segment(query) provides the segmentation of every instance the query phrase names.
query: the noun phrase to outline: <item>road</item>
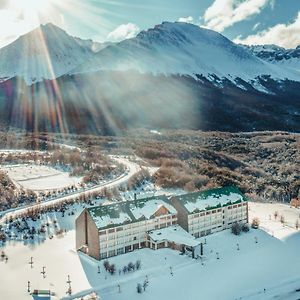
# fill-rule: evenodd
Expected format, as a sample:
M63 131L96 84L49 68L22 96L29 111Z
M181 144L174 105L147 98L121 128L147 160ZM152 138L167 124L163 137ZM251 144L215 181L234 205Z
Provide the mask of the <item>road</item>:
M126 182L132 176L142 169L137 163L132 162L125 158L121 157L110 157L119 163L125 165L127 169L126 173L125 173L118 177L114 179L96 186L86 189L83 191L79 191L74 193L70 195L62 196L54 199L50 199L36 204L32 204L20 207L14 208L1 212L0 213L1 214L0 223L11 216L13 216L24 213L30 208L38 208L45 207L70 200L86 194L87 195L94 192L99 192L105 188L113 188L118 186Z

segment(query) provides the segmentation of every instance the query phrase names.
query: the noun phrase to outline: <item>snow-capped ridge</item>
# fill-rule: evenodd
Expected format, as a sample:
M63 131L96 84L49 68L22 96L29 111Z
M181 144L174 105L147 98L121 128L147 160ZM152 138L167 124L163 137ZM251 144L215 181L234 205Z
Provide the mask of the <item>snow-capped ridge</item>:
M300 45L293 49L286 49L282 47L275 45L252 45L254 46L241 45L246 49L247 49L254 55L263 60L283 68L289 69L300 73Z
M164 22L147 30L141 31L136 37L113 44L109 43L99 43L70 36L66 31L51 23L44 24L19 38L14 42L0 50L0 80L4 80L18 76L25 79L28 84L46 79L54 79L67 74L78 74L104 70L121 71L133 70L142 73L191 76L197 79L199 75L209 78L227 79L234 83L237 77L249 83L261 76L267 75L276 80L290 79L296 81L300 81L300 46L295 49L287 50L274 45L268 46L257 46L249 47L235 44L223 35L212 30L188 23L176 22Z
M54 79L65 74L81 63L85 60L90 58L93 54L92 50L85 45L82 39L80 44L77 38L72 37L59 27L50 23L39 26L28 33L20 37L15 41L0 50L0 78L10 78L18 76L23 78L29 84L46 79Z
M200 27L192 24L179 22L164 22L154 27L141 32L135 37L121 42L110 47L105 48L81 66L72 72L77 73L104 70L115 70L119 71L134 70L144 73L161 74L177 74L193 76L200 75L207 77L214 75L220 78L226 78L230 80L233 78L240 78L248 82L263 75L269 75L275 79L288 79L299 80L299 75L294 70L278 68L278 67L257 57L247 49L234 43L219 33L212 30Z

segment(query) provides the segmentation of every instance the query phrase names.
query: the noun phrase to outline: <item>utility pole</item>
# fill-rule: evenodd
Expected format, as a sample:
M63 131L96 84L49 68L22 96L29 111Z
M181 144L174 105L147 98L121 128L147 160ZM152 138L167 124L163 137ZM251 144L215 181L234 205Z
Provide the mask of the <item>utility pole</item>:
M27 290L29 294L30 292L30 281L28 281L27 284Z

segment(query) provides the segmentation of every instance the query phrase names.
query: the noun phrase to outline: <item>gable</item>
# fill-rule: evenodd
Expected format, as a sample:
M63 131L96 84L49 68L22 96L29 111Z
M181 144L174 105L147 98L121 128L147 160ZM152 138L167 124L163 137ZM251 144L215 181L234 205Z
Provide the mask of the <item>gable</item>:
M153 215L153 216L158 217L164 215L170 214L170 212L165 206L161 205L155 212Z

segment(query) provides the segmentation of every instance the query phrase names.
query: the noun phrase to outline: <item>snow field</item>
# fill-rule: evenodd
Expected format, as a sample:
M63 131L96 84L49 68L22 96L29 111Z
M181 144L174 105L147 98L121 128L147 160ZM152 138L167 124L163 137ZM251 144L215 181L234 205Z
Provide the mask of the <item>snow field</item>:
M65 214L64 218L60 212L47 213L37 224L48 222L50 226L46 236L50 235L55 231L54 222L58 229L68 229L68 232L50 239L21 242L17 241L10 241L2 248L9 258L7 263L0 261L0 273L6 275L1 278L0 291L1 299L32 299L27 292L27 280L31 281L32 288L49 289L57 293L56 299L64 298L71 299L87 294L91 291L97 291L103 300L134 300L138 299L149 300L158 299L187 300L204 299L211 300L218 299L227 300L239 299L243 300L278 299L292 300L299 299L300 295L295 290L300 288L300 262L299 258L300 240L300 233L289 227L283 233L280 221L269 220L269 216L276 209L280 214L284 213L287 224L293 224L300 211L281 204L264 204L250 203L249 218L260 217L262 229L251 229L249 233L243 233L239 236L233 236L229 230L202 238L205 256L203 262L169 249L161 249L156 251L149 249L145 249L110 258L108 262L116 264L117 273L112 276L104 271L103 262L98 262L82 254L77 254L75 250L75 240L74 221L84 206L78 205L71 207ZM119 270L130 262L134 262L141 260L142 265L141 270L119 275ZM150 284L142 294L138 294L136 290L137 283L143 283L147 276ZM67 297L67 274L71 277L73 293L71 297ZM46 269L46 279L40 273L44 265ZM29 265L30 257L33 257L34 265L32 270ZM34 226L36 222L29 221L28 226ZM269 232L274 230L274 238ZM121 294L118 288L119 283L121 288ZM97 273L100 265L100 274Z
M300 210L289 206L285 204L277 203L255 203L251 202L249 205L249 222L251 223L254 217L258 217L260 221L260 228L279 239L284 239L285 237L298 231L295 227L297 219L299 222L299 229L300 227ZM281 223L281 215L284 219L284 224ZM274 214L276 211L278 214L276 220Z
M1 170L5 171L11 179L25 189L30 189L35 191L50 190L55 190L64 188L70 186L79 184L82 178L74 177L70 177L69 173L60 171L50 167L46 166L24 164L21 165L14 165L2 167L1 166Z

